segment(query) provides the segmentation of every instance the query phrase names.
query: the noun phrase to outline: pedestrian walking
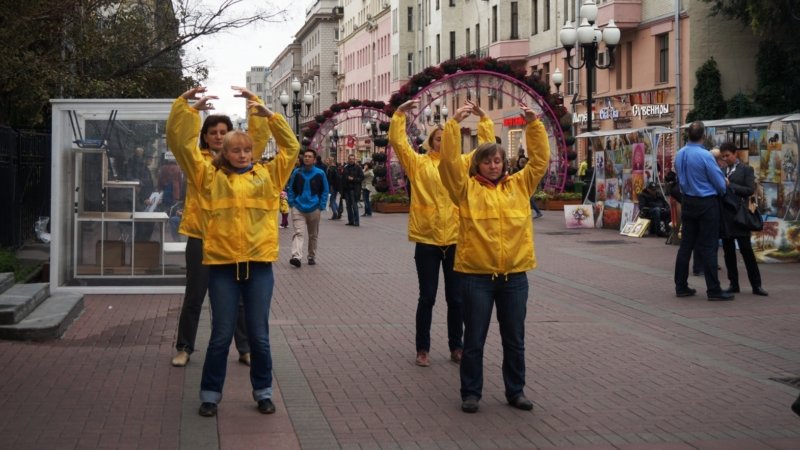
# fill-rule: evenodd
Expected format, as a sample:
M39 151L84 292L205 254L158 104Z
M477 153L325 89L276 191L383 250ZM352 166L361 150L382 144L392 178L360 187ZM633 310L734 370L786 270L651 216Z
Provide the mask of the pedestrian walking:
M312 149L306 149L303 153L303 165L293 171L289 183L288 193L294 231L292 239L292 252L290 260L290 264L296 267L301 267L306 234L308 232L308 257L307 261L309 265L316 265L315 261L318 237L319 224L321 212L325 210L328 198L329 188L325 172L315 166L316 152Z
M372 210L370 200L370 196L376 192L374 184L374 180L375 178L371 161L364 164L363 172L364 176L362 183L362 195L364 206L364 213L361 217L368 216L372 216Z
M477 148L467 168L461 160L461 121L475 109L471 104L460 107L446 124L443 132L441 161L439 168L442 183L458 206L459 230L454 270L460 274L464 304L464 352L460 367L462 410L467 413L477 413L483 389L483 355L493 307L496 306L503 353L502 369L506 401L513 407L524 410L533 410L533 403L524 395L525 377L524 329L529 289L526 271L536 268L531 212L529 201L545 172L550 159L550 149L545 128L533 110L522 104L521 109L525 123L526 146L530 154L530 161L521 171L508 176L505 150L497 143L484 143Z
M345 206L347 210L347 216L348 220L347 225L354 226L359 226L359 211L358 204L361 188L361 183L364 176L363 171L360 165L356 163L356 159L353 153L348 156L348 163L344 166L342 174L342 182L343 196L345 200Z

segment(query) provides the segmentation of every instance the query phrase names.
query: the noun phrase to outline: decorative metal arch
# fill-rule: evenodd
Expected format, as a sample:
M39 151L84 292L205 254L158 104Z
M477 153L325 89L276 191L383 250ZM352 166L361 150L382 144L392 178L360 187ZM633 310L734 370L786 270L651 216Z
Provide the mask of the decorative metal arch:
M320 153L320 148L331 131L339 125L349 121L356 120L362 121L365 119L388 123L391 118L381 109L364 106L357 106L346 109L334 114L322 123L311 138L308 147ZM392 194L400 186L399 181L403 180L403 170L393 152L391 146L387 144L385 148L386 160L387 178L389 185L389 190Z
M357 106L346 109L334 114L322 123L311 138L308 147L318 152L325 139L332 130L343 123L354 120L362 120L367 119L382 122L389 122L390 118L383 110L377 108L362 106ZM387 145L387 151L389 150Z
M413 98L421 101L418 109L410 111L407 126L407 133L414 145L419 141L415 138L423 134L423 128L426 128L423 112L426 106L432 105L436 100L447 100L448 96L464 93L464 98L480 98L480 91L484 89L490 92L499 92L511 98L516 104L523 102L541 115L550 140L551 158L545 178L545 188L562 191L568 178L567 172L568 164L566 140L558 117L545 99L530 87L521 81L507 75L485 70L469 70L447 75L434 81L420 90Z

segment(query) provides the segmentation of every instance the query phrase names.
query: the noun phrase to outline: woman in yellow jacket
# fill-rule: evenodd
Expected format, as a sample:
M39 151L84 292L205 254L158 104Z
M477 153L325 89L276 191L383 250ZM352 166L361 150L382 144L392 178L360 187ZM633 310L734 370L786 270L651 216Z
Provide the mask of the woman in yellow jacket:
M190 182L186 187L185 205L180 221L179 232L188 238L185 252L186 272L186 287L179 318L176 342L176 353L171 362L173 366L182 367L188 363L191 354L194 350L199 320L208 285L208 268L202 264L201 210L197 190ZM231 119L225 115L209 115L204 119L199 136L199 149L204 158L210 162L217 153L221 152L224 135L233 130ZM254 140L254 160L259 160L270 135L266 119L251 114L248 118L248 132ZM239 362L250 365L250 352L244 320L243 304L239 307L240 312L234 336L236 347L240 355ZM187 110L188 100L205 91L205 87L196 87L187 91L173 103L172 110ZM254 93L242 87L232 86L232 90L239 92L234 96L262 102ZM193 139L181 143L190 151L198 147L198 136ZM180 169L186 173L186 166ZM174 148L171 142L170 148Z
M200 129L199 110L207 108L209 97L203 97L193 107L173 108L167 123L167 137L182 167L187 167L186 180L197 188L202 209L201 226L203 238L203 264L209 265L209 294L212 310L212 330L202 374L199 413L203 416L214 416L221 399L226 372L228 352L234 331L240 297L243 302L251 353L250 375L253 395L260 412L267 414L276 412L272 399L272 364L269 341L268 319L274 282L272 263L278 256L278 227L277 220L281 190L288 180L299 152L299 144L286 120L255 101L248 102L251 113L268 118L268 125L279 147L278 157L268 163L253 163L253 139L245 132L235 131L225 134L223 150L211 164L197 150L191 150L190 142L195 139Z
M458 229L457 209L441 184L439 176L440 150L442 128L437 126L428 138L428 153L417 154L410 145L406 133L406 112L418 106L419 100L410 100L399 106L392 118L389 130L389 140L398 157L411 184L411 197L408 231L409 240L416 243L414 257L419 281L419 295L416 316L416 365L429 367L430 335L433 308L437 293L440 265L444 273L447 314L448 342L451 360L460 363L463 350L463 319L461 295L457 276L453 271L453 267ZM494 124L477 105L472 104L474 113L482 118L477 129L479 142L494 141ZM467 163L470 155L465 155L461 158Z
M494 304L496 308L503 350L503 375L506 399L511 406L529 411L534 407L524 394L525 376L524 327L528 294L527 271L536 267L533 243L532 217L529 200L545 172L550 156L549 144L545 128L531 109L522 104L523 116L527 123L525 134L530 161L523 169L512 175L507 175L505 149L494 143L480 145L475 151L468 169L460 162L461 146L460 121L470 114L472 107L468 105L458 109L443 131L441 162L439 168L442 182L459 209L459 231L454 270L460 273L464 299L465 347L460 369L462 410L468 413L477 412L483 384L483 351Z

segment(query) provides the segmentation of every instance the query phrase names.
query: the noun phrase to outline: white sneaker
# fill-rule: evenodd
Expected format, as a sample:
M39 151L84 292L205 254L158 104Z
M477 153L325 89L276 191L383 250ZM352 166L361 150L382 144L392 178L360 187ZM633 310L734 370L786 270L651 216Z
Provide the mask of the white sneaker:
M190 358L189 352L183 351L179 351L177 355L172 359L171 364L176 367L182 367L186 366Z

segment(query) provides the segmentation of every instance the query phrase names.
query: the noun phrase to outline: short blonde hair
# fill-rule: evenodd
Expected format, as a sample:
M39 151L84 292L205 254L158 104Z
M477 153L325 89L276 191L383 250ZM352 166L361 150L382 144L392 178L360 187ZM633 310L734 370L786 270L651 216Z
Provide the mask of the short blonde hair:
M227 132L223 139L223 147L222 151L216 154L212 163L216 168L225 170L226 171L232 171L236 169L230 164L229 160L225 157L225 153L230 146L233 145L234 141L244 143L242 144L253 146L253 139L245 132L238 130Z

